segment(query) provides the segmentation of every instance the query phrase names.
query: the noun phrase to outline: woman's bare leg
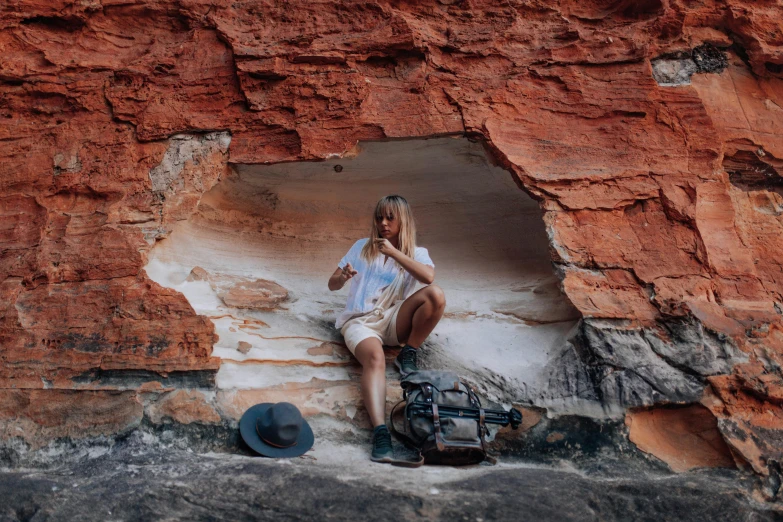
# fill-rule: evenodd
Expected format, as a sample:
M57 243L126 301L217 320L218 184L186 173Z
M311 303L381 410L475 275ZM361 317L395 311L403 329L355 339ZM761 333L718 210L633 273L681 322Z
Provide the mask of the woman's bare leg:
M435 327L442 317L444 312L446 303L445 296L441 288L433 284L421 289L413 294L403 302L398 312L396 326L397 337L400 342L418 349Z
M385 423L386 384L385 377L386 364L381 342L375 338L369 338L360 342L355 349L355 355L363 367L361 382L362 397L374 428Z

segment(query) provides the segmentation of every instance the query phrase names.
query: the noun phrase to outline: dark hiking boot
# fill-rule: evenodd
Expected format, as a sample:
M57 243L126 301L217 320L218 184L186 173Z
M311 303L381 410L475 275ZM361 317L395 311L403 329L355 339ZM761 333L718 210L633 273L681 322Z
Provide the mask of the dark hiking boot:
M383 425L376 428L373 435L373 444L371 460L377 462L391 462L394 457L390 432L386 426Z
M415 348L406 345L400 352L394 362L396 367L398 368L402 376L404 377L413 372L418 371L417 362L417 351Z

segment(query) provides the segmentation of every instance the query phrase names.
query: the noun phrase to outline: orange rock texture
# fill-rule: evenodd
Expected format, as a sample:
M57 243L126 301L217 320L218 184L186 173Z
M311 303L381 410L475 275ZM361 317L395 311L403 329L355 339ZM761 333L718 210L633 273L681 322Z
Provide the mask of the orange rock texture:
M717 429L717 421L710 411L699 404L682 408L660 408L629 413L625 420L629 430L629 437L640 449L657 457L665 462L675 471L686 471L693 468L704 467L734 467L735 464L729 449Z
M484 140L494 156L540 204L566 293L585 319L571 359L562 361L574 392L620 408L670 402L697 402L709 387L709 406L728 445L762 474L783 457L783 319L783 198L783 8L779 2L648 0L371 2L367 1L290 2L191 0L124 1L10 0L0 6L0 344L0 388L37 400L66 401L74 389L135 388L121 375L215 373L213 324L196 314L182 295L151 282L142 268L151 245L194 211L200 198L234 165L321 159L345 153L359 141L463 134ZM163 403L156 415L171 416Z

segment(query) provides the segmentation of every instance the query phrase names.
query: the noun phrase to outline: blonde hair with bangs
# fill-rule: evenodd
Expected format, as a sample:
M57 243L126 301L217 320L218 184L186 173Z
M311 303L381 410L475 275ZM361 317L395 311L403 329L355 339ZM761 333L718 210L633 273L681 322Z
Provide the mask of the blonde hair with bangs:
M391 195L383 198L377 203L373 216L369 241L364 246L361 253L362 257L370 263L381 253L374 239L381 238L378 228L378 216L395 217L399 219L400 229L397 249L410 258L414 258L416 246L416 228L412 212L405 198L398 195Z

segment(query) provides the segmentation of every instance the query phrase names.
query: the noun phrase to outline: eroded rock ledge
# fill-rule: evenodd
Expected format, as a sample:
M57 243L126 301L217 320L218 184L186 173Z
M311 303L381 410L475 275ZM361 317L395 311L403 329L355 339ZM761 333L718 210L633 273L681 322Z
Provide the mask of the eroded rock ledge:
M10 1L0 8L0 91L0 278L1 386L11 401L45 401L67 410L75 394L112 400L119 391L141 405L142 382L186 383L191 372L208 397L220 362L212 357L216 325L196 312L182 293L153 283L144 270L151 246L195 214L203 195L236 166L326 159L344 155L361 140L465 135L485 141L494 162L511 172L517 184L539 201L564 294L584 319L569 355L553 375L571 393L558 397L564 404L579 396L591 396L599 407L583 413L593 416L662 404L701 402L717 419L717 428L737 461L763 475L775 474L781 460L783 331L780 168L783 157L783 52L780 35L781 6L776 2L662 2L455 3L309 2L278 7L261 2L159 1L75 3ZM653 78L653 59L690 56L707 44L725 58L726 69L697 68L688 85L663 86ZM4 406L4 430L30 422L29 435L50 421ZM297 397L287 386L282 384L277 397ZM292 387L322 387L318 378Z

